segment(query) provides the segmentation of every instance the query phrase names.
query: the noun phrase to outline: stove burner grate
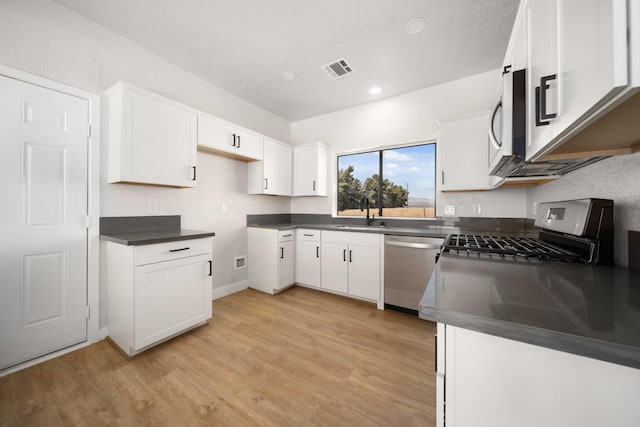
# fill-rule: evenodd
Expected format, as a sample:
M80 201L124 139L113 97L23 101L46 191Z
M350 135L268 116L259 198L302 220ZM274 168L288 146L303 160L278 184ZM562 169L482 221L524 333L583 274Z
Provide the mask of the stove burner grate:
M552 260L570 262L585 262L578 254L558 247L537 239L522 237L509 237L499 236L457 234L449 236L443 247L445 252L456 253L461 255L484 254L498 255L504 258L505 256L522 257L532 257L544 260Z

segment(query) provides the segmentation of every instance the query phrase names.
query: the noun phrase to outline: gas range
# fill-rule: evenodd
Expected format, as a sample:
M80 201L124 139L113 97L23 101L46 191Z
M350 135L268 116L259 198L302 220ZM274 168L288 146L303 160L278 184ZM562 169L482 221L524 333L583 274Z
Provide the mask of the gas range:
M538 208L535 225L541 229L537 238L465 234L453 234L448 236L442 247L442 253L453 256L477 257L501 261L552 261L607 265L613 264L613 201L602 199L580 199L576 200L541 203Z

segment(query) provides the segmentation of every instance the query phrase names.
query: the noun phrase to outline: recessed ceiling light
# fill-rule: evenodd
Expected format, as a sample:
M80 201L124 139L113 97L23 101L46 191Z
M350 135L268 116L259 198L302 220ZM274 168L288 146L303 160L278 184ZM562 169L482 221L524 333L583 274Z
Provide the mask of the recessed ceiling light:
M296 80L297 76L294 72L288 71L284 71L286 72L282 72L282 78L287 81L291 81Z
M409 20L405 27L405 30L408 34L415 35L420 33L425 29L426 25L426 20L421 17L417 17L419 18L414 18Z
M377 87L372 87L369 91L370 94L375 95L380 94L382 90L381 88L376 86Z

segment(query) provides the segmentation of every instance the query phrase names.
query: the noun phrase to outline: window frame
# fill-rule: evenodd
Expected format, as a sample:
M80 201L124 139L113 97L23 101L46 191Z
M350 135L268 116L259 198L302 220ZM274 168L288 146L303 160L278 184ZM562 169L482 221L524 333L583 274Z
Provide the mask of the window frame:
M382 167L382 152L386 150L390 150L425 145L434 145L434 173L433 177L434 187L434 217L398 217L377 215L376 218L383 219L398 219L412 221L432 221L437 219L436 212L438 189L437 175L438 171L438 161L437 157L438 153L437 143L437 139L430 139L411 143L372 147L336 152L333 157L332 188L332 217L337 218L362 218L362 216L342 215L338 215L338 158L342 156L360 154L379 152L379 172L380 180L384 179ZM378 215L383 208L381 202L377 213ZM379 191L379 199L384 194Z

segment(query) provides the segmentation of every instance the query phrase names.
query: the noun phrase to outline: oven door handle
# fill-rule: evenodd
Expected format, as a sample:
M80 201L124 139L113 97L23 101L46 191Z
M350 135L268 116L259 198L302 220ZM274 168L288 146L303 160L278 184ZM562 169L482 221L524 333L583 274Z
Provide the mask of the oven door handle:
M418 249L440 249L441 245L437 245L418 243L404 242L392 241L388 241L387 240L386 245L391 246L403 247L407 248Z

